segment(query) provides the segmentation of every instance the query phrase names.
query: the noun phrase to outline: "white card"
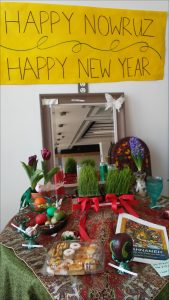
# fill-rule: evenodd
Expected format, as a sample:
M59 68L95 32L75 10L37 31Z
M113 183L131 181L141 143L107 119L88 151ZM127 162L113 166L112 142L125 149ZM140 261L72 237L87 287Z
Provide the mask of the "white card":
M161 277L168 276L169 276L169 258L168 260L160 261L156 263L153 263L152 266L157 272Z

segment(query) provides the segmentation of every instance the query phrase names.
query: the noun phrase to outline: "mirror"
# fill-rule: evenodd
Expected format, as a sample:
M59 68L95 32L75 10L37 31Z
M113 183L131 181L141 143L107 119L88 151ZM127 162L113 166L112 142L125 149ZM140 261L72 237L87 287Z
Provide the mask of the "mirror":
M58 94L40 95L41 118L43 146L51 150L52 150L52 160L50 163L50 168L56 165L61 166L64 171L65 162L68 157L73 157L78 162L86 158L91 158L95 160L97 165L100 163L100 157L103 156L104 161L108 161L108 154L111 143L113 143L121 138L125 137L125 117L124 113L125 107L125 103L123 103L119 111L110 107L106 109L107 100L104 93L91 94ZM124 97L124 93L108 93L114 98L112 99L117 100L121 97Z

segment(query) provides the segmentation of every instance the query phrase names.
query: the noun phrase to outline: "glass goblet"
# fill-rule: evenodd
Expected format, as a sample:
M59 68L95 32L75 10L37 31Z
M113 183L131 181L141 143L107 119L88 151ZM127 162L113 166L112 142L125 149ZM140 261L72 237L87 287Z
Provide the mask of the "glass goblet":
M163 189L163 181L162 177L156 176L148 176L146 180L146 185L147 193L151 200L150 206L148 207L153 208L157 207L157 202L160 196Z

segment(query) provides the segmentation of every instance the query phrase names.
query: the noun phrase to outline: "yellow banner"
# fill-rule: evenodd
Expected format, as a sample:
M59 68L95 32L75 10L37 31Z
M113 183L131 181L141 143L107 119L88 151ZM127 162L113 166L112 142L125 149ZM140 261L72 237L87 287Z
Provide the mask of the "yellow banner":
M73 6L47 4L21 3L4 3L1 3L1 38L0 42L1 50L1 84L54 84L58 83L101 82L129 81L142 80L156 80L163 79L164 74L165 48L166 12L128 10Z

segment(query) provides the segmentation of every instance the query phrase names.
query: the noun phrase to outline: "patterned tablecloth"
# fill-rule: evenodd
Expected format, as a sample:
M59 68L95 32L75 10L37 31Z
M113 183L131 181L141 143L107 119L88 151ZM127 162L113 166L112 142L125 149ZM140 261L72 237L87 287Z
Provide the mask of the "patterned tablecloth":
M69 230L78 230L79 220L79 215L74 213L69 218L67 224L58 234L55 238L48 235L41 235L38 239L39 243L45 246L42 248L35 248L31 250L28 250L22 247L23 237L13 228L8 224L0 235L0 240L3 246L8 248L12 248L15 254L19 259L23 260L26 264L33 272L47 290L49 294L49 299L70 300L85 300L89 299L96 300L109 300L113 299L122 300L139 300L160 299L165 300L169 299L169 276L161 278L151 266L149 265L136 262L131 262L130 265L133 271L138 273L137 277L129 275L119 275L116 270L107 265L112 261L109 247L109 243L113 234L115 231L117 219L118 216L108 208L103 208L97 213L92 210L89 211L87 217L86 228L91 238L98 239L104 246L106 257L105 269L104 273L95 275L73 276L46 276L42 275L41 270L46 257L46 253L55 241L59 240L62 231ZM163 209L158 210L150 210L147 206L146 200L144 204L140 199L140 204L137 210L140 218L158 224L165 226L169 236L169 221L161 217ZM71 200L67 199L63 204L65 210L70 211L71 205ZM167 208L169 208L169 200L165 198L161 198L161 203L165 203ZM18 214L29 215L30 213L29 209L25 209Z

